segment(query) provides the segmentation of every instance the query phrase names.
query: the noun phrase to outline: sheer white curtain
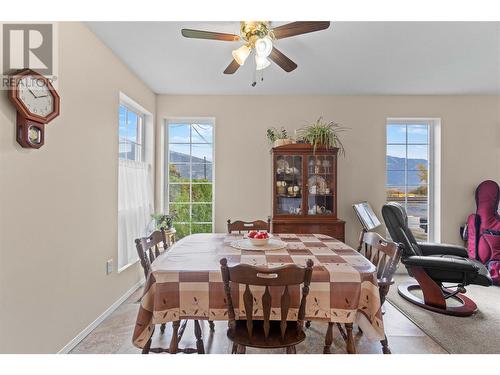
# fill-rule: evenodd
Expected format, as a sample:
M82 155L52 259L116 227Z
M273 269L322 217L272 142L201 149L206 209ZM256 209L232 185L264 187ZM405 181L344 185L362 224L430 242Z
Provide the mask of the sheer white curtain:
M128 160L119 159L118 197L118 270L136 261L138 257L135 245L134 239L143 236L147 234L148 225L151 221L151 214L153 211L153 190L151 180L151 169L149 164Z

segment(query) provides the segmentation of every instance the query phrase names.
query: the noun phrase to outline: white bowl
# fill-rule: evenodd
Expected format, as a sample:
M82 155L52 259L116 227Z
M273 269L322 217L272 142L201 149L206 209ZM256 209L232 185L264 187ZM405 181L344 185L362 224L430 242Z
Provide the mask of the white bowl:
M269 237L265 239L261 239L249 238L247 233L244 237L250 241L252 245L257 246L262 246L267 245L270 239L271 237L272 239L272 234L268 233L268 235Z

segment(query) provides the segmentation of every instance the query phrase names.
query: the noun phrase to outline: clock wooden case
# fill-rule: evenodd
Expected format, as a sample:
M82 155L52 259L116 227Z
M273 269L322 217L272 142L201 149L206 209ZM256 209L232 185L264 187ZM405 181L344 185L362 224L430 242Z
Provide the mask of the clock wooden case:
M291 144L272 148L273 172L273 206L272 229L274 233L293 233L324 234L329 235L341 241L345 241L345 222L337 217L337 163L338 149L334 148L319 147L314 151L310 144Z
M22 147L39 149L45 142L45 125L58 116L60 112L60 98L50 81L45 77L38 73L29 69L25 69L15 74L12 78L12 84L9 90L9 98L13 104L17 111L17 121L16 138L18 142Z

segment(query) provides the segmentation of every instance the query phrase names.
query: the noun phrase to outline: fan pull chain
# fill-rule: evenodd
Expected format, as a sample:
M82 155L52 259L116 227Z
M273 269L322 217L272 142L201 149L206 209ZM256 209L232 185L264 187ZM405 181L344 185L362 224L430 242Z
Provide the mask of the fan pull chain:
M257 81L263 82L264 80L264 69L259 70L261 71L254 70L254 76L253 81L251 85L253 87L255 87L257 85Z

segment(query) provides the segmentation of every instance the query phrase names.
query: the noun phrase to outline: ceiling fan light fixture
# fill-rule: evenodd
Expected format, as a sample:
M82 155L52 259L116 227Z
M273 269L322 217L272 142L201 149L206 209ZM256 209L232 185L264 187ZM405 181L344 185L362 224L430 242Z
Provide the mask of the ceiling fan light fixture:
M270 54L272 50L273 46L271 38L269 36L265 36L265 37L257 39L255 42L255 46L256 54L263 57L268 57Z
M234 59L240 66L244 64L250 53L250 49L247 45L243 45L237 49L232 51L232 55Z
M255 56L256 70L262 70L268 67L271 63L265 56L260 56L256 54Z

